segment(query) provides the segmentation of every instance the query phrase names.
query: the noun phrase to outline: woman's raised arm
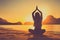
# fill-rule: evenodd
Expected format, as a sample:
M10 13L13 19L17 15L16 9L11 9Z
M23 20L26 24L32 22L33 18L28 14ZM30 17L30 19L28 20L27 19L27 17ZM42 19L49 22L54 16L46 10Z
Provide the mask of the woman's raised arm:
M37 10L41 13L41 17L42 17L42 13L39 9Z
M35 18L34 14L36 10L32 12L32 16L34 20Z

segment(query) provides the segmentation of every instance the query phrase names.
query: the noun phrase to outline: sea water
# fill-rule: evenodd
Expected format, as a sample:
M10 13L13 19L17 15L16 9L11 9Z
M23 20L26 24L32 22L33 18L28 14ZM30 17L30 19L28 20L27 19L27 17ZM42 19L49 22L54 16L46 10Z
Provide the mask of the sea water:
M0 25L0 27L1 27L13 30L17 30L28 31L30 29L34 29L34 26L32 25ZM42 29L45 29L47 31L52 31L56 33L56 32L59 33L60 31L60 25L42 25Z

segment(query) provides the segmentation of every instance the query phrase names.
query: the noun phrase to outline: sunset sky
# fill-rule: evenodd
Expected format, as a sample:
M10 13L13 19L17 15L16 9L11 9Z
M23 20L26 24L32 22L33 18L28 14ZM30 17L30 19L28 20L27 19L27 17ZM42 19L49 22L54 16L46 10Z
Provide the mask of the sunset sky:
M30 21L31 23L32 19L32 12L35 10L36 4L41 11L42 11L43 15L43 19L45 19L47 17L45 16L52 15L57 18L59 18L60 16L60 0L0 0L0 18L6 19L7 21L11 22L15 22L22 21L20 22Z

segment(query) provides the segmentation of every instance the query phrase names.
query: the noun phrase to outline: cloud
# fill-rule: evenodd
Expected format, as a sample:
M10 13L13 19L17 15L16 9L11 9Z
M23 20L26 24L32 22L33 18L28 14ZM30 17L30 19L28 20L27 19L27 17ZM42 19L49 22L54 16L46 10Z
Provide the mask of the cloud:
M11 4L11 5L15 3L18 3L20 1L18 0L0 0L0 6L6 6Z
M38 0L36 1L47 3L45 2L50 3L60 3L60 0Z

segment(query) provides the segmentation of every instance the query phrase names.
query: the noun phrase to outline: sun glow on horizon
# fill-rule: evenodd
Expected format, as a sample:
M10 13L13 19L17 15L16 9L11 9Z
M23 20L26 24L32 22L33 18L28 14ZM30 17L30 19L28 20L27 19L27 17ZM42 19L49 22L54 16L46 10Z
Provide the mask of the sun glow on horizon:
M44 7L40 8L42 9L38 9L42 12L43 16L43 20L47 17L48 13L47 15L48 8ZM30 15L29 13L25 19L25 21L29 22L33 22L32 13Z
M9 21L9 22L26 22L26 21L33 22L32 13L35 9L37 4L37 5L40 11L42 11L43 14L43 21L49 15L51 15L56 17L60 17L59 15L60 11L59 11L60 10L59 7L58 7L59 5L55 4L55 2L51 3L46 1L46 2L42 2L40 1L39 0L37 1L37 0L33 0L33 1L32 0L24 0L22 1L22 0L16 2L13 2L13 1L9 2L7 1L7 4L5 5L5 3L3 3L4 1L2 1L2 3L0 3L1 5L0 6L2 6L0 8L2 8L0 9L0 17L7 20L7 21ZM54 4L53 3L54 3ZM26 5L27 4L27 5ZM55 4L55 5L54 4ZM57 14L58 13L58 14Z

